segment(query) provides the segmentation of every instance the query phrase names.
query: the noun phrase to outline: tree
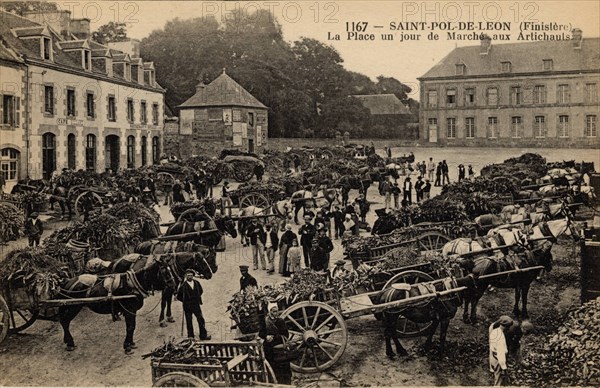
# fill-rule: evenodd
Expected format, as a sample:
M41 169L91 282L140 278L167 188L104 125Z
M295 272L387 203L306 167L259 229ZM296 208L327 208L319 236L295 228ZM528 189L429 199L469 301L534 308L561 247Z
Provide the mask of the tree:
M92 33L92 39L97 42L102 44L106 44L112 42L119 42L126 41L129 39L127 35L126 24L118 22L112 22L112 21L108 23L99 27L98 30Z
M57 11L58 9L57 4L52 2L42 1L11 1L7 2L0 2L0 8L7 12L8 12L22 16L24 16L26 12L39 11Z
M407 94L413 90L410 87L402 83L396 79L392 77L386 77L381 75L377 77L377 81L376 87L379 94L394 94L404 103L408 103L408 98Z

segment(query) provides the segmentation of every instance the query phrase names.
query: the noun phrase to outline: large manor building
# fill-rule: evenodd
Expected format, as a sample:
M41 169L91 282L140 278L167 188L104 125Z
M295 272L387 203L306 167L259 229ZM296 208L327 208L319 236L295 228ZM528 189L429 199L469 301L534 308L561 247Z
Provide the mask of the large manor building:
M572 33L572 40L560 41L542 41L493 45L488 36L482 39L480 45L456 48L420 78L420 137L428 142L447 145L484 146L599 146L598 129L598 117L600 113L598 94L600 82L600 38L582 38L582 30L576 29Z
M1 172L10 184L27 176L33 179L49 178L54 170L65 168L100 172L137 167L158 162L161 151L164 109L164 90L156 82L153 62L143 62L139 54L139 41L133 40L102 45L91 39L89 19L71 19L69 11L29 13L23 17L0 11L0 99L2 103L0 107L0 162Z

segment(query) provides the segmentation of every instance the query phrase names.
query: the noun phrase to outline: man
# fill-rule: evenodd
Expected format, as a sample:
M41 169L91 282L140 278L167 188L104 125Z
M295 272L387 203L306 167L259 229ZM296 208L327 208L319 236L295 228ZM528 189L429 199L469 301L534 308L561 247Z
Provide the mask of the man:
M465 168L463 164L459 164L458 169L458 182L460 182L465 179L466 176L466 172Z
M380 195L384 195L384 201L386 211L390 207L391 203L391 196L392 192L391 188L391 184L388 179L385 179L381 184L381 186Z
M271 274L274 272L274 262L275 252L277 251L279 243L277 228L272 228L272 224L267 224L266 227L266 244L265 244L267 260L268 268L268 273Z
M392 187L391 190L392 195L394 199L394 208L397 209L399 208L399 196L401 191L399 187L398 183L395 182Z
M403 188L403 200L407 202L409 205L412 204L412 184L409 176L405 180Z
M32 212L29 217L24 226L25 230L25 235L28 236L29 246L33 247L35 246L39 246L41 236L44 230L42 221L38 219L38 212Z
M177 294L177 299L182 302L187 329L188 338L194 338L194 330L192 316L195 316L199 327L200 335L200 340L209 340L212 338L208 334L205 327L205 321L203 317L201 307L203 290L199 281L194 279L195 272L191 269L188 269L185 274L185 278L180 285Z
M450 183L449 174L449 167L445 159L442 162L442 185L448 184Z
M490 325L489 330L489 358L490 370L494 375L494 386L501 386L508 385L507 367L506 358L508 351L506 340L505 333L513 324L513 320L507 316L501 316L498 320Z
M339 206L335 204L333 213L334 227L335 232L334 235L336 239L341 238L343 235L345 230L344 225L344 215Z
M415 184L416 198L417 203L422 201L423 199L423 189L424 183L421 176L418 176L417 181Z
M329 261L330 253L333 249L333 245L331 239L327 236L325 227L321 224L317 232L316 240L313 244L313 252L311 256L311 268L316 271L324 271L328 269L329 265Z
M224 211L226 211L229 216L231 216L231 206L233 206L233 203L230 197L229 190L229 183L228 181L224 181L222 189L222 204Z
M291 225L287 224L285 227L285 231L282 235L280 239L279 248L280 254L279 269L279 273L284 276L288 274L287 267L288 269L288 252L294 241L298 242L296 233L293 232Z
M428 179L430 180L434 180L434 175L436 167L436 165L433 161L433 158L431 157L429 158L428 169Z
M256 163L253 172L256 177L257 181L257 182L261 182L265 171L264 166L263 167L262 163Z
M240 290L243 291L249 286L258 287L257 281L253 276L249 274L249 267L246 265L240 265L239 267L241 275L242 275L240 279Z
M300 244L303 250L304 261L305 263L305 268L311 268L311 247L312 241L315 236L316 232L315 225L311 224L312 216L310 215L305 215L304 218L305 223L301 226L299 230L300 238Z
M430 194L432 185L429 179L426 179L425 184L423 187L423 199L430 199Z
M435 172L436 177L435 179L434 186L437 187L441 186L442 167L442 162L438 162L438 164L436 168L436 174Z
M253 269L256 270L258 269L258 259L260 258L261 267L262 271L266 269L265 260L264 254L265 254L264 250L266 242L266 234L261 224L259 224L257 218L252 218L251 224L248 228L246 235L249 237L252 248L253 260Z

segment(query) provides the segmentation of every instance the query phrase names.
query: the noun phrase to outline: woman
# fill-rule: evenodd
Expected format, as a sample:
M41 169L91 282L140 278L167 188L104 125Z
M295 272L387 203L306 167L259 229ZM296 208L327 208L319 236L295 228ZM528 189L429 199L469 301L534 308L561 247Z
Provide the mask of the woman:
M301 270L301 263L302 253L301 249L298 244L298 240L292 240L292 245L289 249L287 256L287 272L291 275Z
M279 247L280 252L279 271L278 271L281 275L288 276L288 251L292 245L294 241L298 244L298 239L297 234L293 232L290 223L285 226L286 231L282 235L280 238Z
M177 203L178 202L185 202L185 199L183 195L183 186L182 186L180 181L177 179L174 184L172 188L172 194L173 202Z
M291 385L291 380L292 374L289 357L287 357L287 351L281 349L275 349L275 346L284 344L284 340L289 335L286 323L279 315L278 306L274 303L269 303L268 308L269 311L259 332L259 337L264 340L263 345L265 355L265 359L269 362L274 372L278 384L282 384Z

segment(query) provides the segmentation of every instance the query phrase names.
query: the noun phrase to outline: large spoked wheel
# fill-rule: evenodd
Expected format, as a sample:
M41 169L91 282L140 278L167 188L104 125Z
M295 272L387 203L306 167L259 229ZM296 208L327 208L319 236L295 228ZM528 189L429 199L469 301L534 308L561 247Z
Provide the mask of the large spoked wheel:
M251 193L242 197L240 201L240 208L242 209L246 208L250 206L254 206L259 208L266 209L271 204L265 195L258 193Z
M437 251L442 249L445 244L451 241L449 237L443 234L436 232L427 232L417 237L418 243L418 248L422 251Z
M253 175L254 169L254 164L246 162L235 162L232 164L233 170L233 176L236 181L241 183L245 182L250 181Z
M189 373L183 372L172 372L166 374L162 376L154 382L153 387L210 387L206 382L199 378Z
M343 317L337 311L327 304L319 302L309 302L305 301L293 305L282 313L282 317L285 321L290 335L286 343L290 350L297 353L297 357L291 361L291 366L294 371L305 373L313 373L323 371L334 365L342 355L347 345L347 329Z
M403 315L400 315L398 319L396 329L399 336L404 337L416 337L420 336L431 328L432 322L420 323L412 321L407 318ZM404 283L412 285L418 283L432 281L434 280L429 274L415 270L407 270L409 271L404 271L395 275L385 284L384 289L390 287L394 284Z
M87 191L80 194L75 201L75 209L78 216L83 215L85 209L84 208L85 201L90 201L93 208L98 208L102 207L102 198L98 194L91 191Z
M281 175L285 172L284 169L284 164L282 159L274 157L267 160L267 165L266 170L268 171L270 175L274 176Z
M15 309L10 311L10 322L11 326L9 330L11 334L17 333L24 330L29 327L37 320L39 313L39 309Z
M197 216L201 211L198 209L192 208L194 209L189 209L184 211L178 218L177 221L182 221L195 222Z
M10 323L10 312L7 304L4 298L0 294L0 343L2 343L7 336L9 331Z

